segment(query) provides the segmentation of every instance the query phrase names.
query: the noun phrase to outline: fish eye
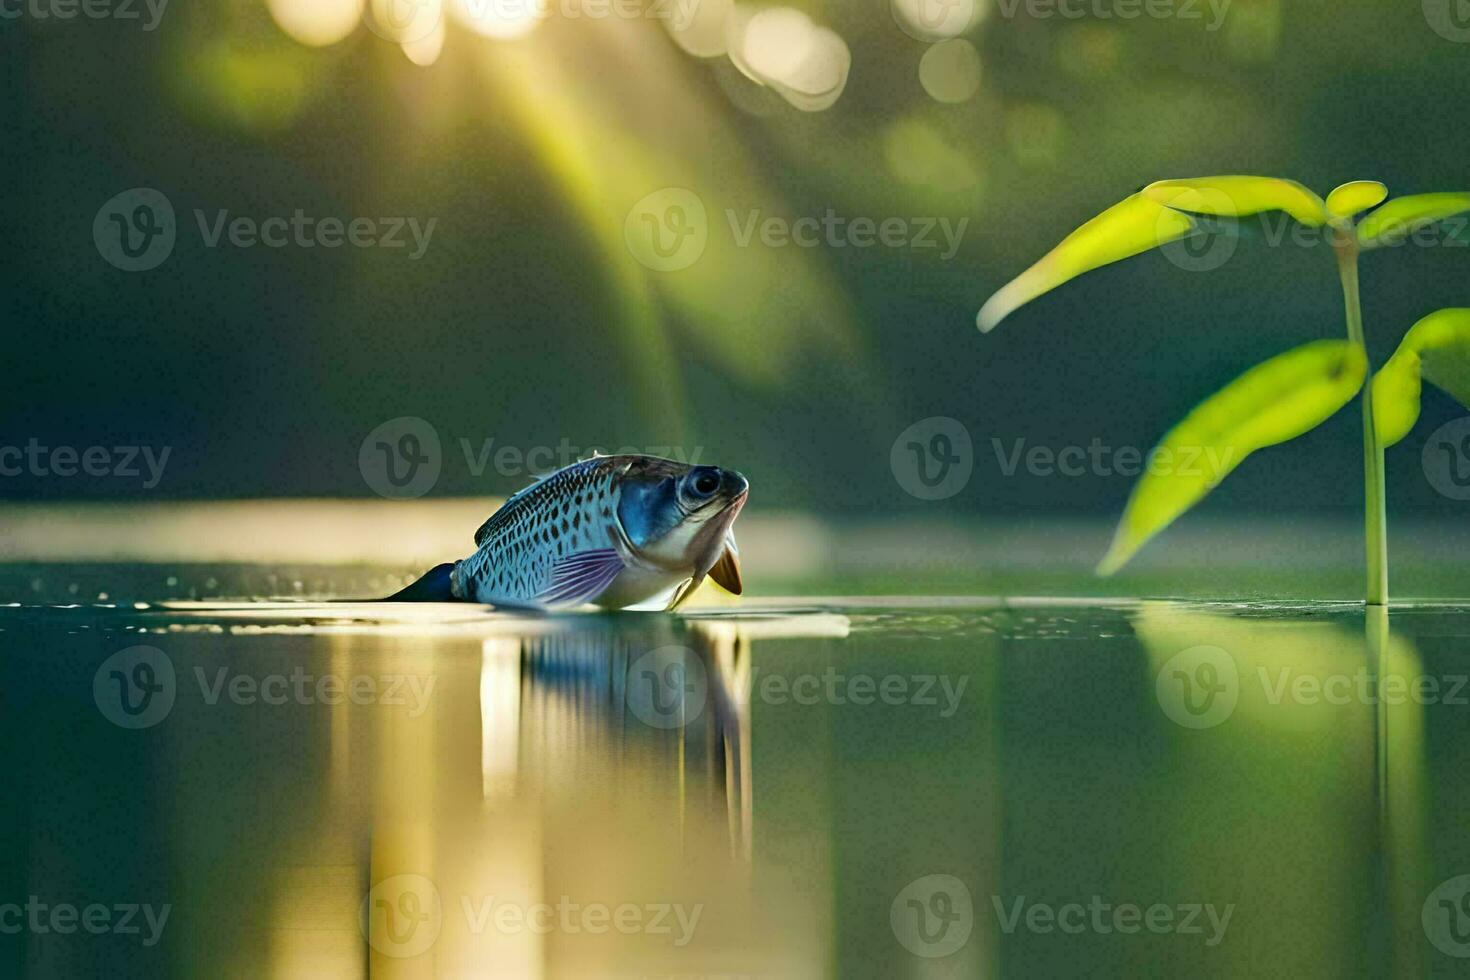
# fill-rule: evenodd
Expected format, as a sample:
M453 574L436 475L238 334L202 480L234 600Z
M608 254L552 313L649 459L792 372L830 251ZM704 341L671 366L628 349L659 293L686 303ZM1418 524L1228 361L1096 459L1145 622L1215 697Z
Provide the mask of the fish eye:
M696 471L690 484L694 494L701 497L707 497L715 493L720 484L720 479L714 471L707 469Z

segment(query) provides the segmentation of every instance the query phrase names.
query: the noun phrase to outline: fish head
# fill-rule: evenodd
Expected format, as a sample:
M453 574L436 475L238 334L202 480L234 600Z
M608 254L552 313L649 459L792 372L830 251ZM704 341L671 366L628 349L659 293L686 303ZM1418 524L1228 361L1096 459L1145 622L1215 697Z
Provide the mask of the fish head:
M617 517L626 538L640 558L673 571L685 571L693 577L704 576L722 556L732 526L749 494L749 481L737 471L709 465L696 466L650 457L640 457L623 473Z

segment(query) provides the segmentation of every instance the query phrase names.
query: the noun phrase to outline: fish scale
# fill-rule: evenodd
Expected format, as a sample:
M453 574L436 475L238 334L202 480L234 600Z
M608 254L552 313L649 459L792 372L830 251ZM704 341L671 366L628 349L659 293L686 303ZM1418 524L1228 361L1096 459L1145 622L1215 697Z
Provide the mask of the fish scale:
M529 602L552 585L555 562L575 554L614 547L614 526L619 499L619 476L627 465L616 457L597 457L568 466L516 493L476 533L477 552L458 563L453 575L454 596L474 601Z

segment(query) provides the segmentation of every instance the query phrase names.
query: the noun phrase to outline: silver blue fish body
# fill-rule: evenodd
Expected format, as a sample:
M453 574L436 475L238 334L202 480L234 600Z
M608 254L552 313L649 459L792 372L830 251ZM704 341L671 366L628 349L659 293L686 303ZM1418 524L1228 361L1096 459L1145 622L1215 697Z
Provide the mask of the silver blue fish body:
M748 482L739 473L710 466L694 466L648 455L597 456L558 470L512 496L475 533L475 552L450 566L443 565L392 599L451 599L522 608L560 609L589 604L610 609L657 604L671 608L692 592L708 574L730 591L741 592L739 564L731 527L748 495Z

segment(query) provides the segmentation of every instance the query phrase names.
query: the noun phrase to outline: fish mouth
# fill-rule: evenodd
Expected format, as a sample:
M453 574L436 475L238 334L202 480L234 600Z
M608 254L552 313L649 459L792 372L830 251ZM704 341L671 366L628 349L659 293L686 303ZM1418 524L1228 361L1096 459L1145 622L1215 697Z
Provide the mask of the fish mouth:
M708 523L719 527L718 536L722 540L747 501L749 494L749 487L746 483L735 495L731 497Z
M750 486L741 478L739 491L727 501L719 511L704 524L691 544L691 552L695 556L696 573L703 575L713 565L724 548L726 537L748 498Z
M729 495L729 500L724 509L728 510L732 509L737 514L748 498L750 487L749 481L740 473L733 471L723 471L723 481L726 485L726 490Z
M725 535L741 511L748 498L748 486L726 502L716 514L706 522L705 528L701 532L700 536L705 539L714 538L722 541Z

